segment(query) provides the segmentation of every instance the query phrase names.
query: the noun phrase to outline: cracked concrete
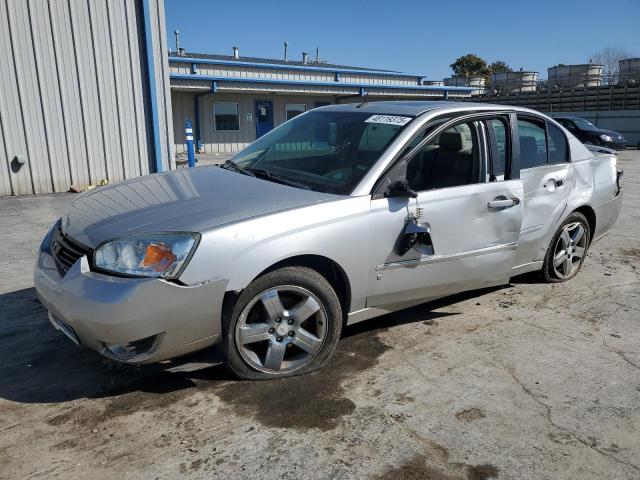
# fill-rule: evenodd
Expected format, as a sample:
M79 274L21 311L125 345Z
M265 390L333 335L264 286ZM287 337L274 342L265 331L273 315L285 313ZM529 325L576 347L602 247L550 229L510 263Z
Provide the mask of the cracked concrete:
M358 479L640 479L640 199L640 151L623 152L619 165L625 170L625 201L622 215L613 232L591 249L582 272L568 284L546 285L531 275L513 279L508 287L459 295L347 328L330 367L303 378L261 383L235 382L219 366L187 374L171 374L117 365L74 345L48 325L46 314L35 298L30 275L36 249L47 227L75 196L65 195L0 199L0 248L5 259L0 284L0 477L8 479L36 478L229 479L259 478Z

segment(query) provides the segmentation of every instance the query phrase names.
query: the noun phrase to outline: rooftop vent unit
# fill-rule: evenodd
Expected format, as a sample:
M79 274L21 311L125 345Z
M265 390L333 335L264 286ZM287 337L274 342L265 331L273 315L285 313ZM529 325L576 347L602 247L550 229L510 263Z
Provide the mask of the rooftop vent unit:
M240 58L239 55L239 48L235 46L233 48L233 59L238 60Z
M308 52L302 52L302 62L305 64L309 63L308 62Z

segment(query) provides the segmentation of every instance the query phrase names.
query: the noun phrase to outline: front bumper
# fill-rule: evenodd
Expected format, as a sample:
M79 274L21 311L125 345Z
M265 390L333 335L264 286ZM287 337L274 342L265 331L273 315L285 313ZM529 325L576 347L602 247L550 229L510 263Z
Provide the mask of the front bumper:
M600 140L600 145L609 148L616 150L625 150L627 147L627 143L625 140L619 141L615 140L610 142L607 142Z
M199 350L218 342L221 337L221 311L227 281L206 283L196 286L184 286L158 279L148 278L122 278L90 271L86 256L74 263L67 273L62 277L57 268L50 252L44 247L39 255L34 274L35 287L40 301L50 313L50 319L53 325L71 338L75 337L79 343L95 350L110 358L133 364L144 364L166 360Z

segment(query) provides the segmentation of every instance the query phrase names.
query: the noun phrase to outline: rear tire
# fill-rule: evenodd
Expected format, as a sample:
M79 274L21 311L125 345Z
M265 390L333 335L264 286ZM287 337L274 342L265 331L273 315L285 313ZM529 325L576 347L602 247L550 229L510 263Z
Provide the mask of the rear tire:
M224 350L226 367L240 379L259 380L287 377L309 373L323 366L332 355L340 336L342 325L342 311L340 302L334 290L324 277L314 270L303 267L285 267L266 274L254 280L240 295L231 315L223 320Z
M591 233L588 221L580 212L572 212L563 222L554 235L547 250L542 271L545 281L551 283L563 282L575 277L580 270L584 262L591 238Z

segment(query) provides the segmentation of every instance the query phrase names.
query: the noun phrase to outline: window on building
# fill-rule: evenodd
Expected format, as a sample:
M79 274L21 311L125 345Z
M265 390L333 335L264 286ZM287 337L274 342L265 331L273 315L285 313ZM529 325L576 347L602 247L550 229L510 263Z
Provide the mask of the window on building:
M567 162L567 141L565 136L562 131L550 123L547 124L549 155L548 164L561 164Z
M239 131L239 118L238 103L226 102L214 102L213 106L214 114L214 125L215 131Z
M307 108L307 104L287 104L286 107L286 120L289 120L305 112Z
M412 189L418 191L422 191L480 183L480 156L479 141L475 124L471 121L457 125L446 130L421 148L410 161L407 167L407 179Z
M520 169L526 169L546 165L547 161L547 143L544 123L533 120L526 120L518 118L518 129L520 148Z

